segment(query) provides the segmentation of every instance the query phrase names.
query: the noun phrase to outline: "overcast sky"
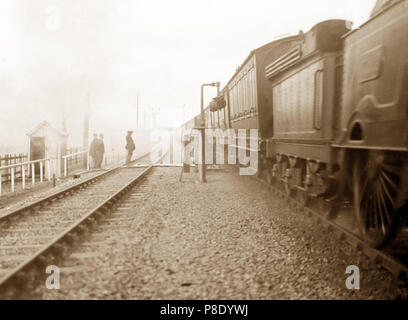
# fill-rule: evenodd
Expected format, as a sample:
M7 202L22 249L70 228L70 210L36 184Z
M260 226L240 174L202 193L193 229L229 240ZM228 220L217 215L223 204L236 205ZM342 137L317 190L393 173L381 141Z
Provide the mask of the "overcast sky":
M269 0L209 0L205 1L181 0L0 0L0 147L13 144L19 145L25 139L25 134L40 121L49 120L61 124L62 119L66 117L72 145L78 145L85 109L91 113L91 131L108 133L114 131L121 133L136 126L136 100L139 93L140 108L160 108L159 122L166 126L174 125L198 112L200 100L200 85L205 82L220 81L225 84L250 51L271 41L276 37L286 34L297 34L300 29L306 31L320 21L333 18L342 18L354 21L356 27L367 19L376 0L287 0L283 1ZM206 99L211 98L216 92L208 89ZM183 116L182 108L184 104L186 109Z

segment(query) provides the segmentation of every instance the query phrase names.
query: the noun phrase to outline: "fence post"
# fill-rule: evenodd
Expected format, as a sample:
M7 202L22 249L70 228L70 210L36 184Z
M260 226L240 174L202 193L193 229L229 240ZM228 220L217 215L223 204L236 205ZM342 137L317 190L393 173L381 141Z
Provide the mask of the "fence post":
M31 168L32 181L32 185L35 185L35 165L36 164L32 163Z
M31 169L33 168L28 164L27 173L27 177L31 177L29 176L32 175ZM24 161L26 157L24 153L23 156L23 162L26 162ZM27 162L29 162L28 159L27 157Z
M25 188L25 177L26 179L25 174L25 167L23 164L21 167L22 186L23 191Z
M15 176L14 178L15 169L13 166L11 169L11 190L13 193L15 189L14 182Z
M16 164L17 159L16 158L16 154L12 155L12 163L13 165ZM18 173L18 171L16 167L14 169L14 181L16 180Z
M43 182L43 161L40 161L40 182Z
M51 181L51 159L48 159L48 181Z
M6 172L6 182L10 181L9 180L9 174L11 171L11 169L7 169ZM8 154L6 154L5 157L5 166L8 166L9 165Z

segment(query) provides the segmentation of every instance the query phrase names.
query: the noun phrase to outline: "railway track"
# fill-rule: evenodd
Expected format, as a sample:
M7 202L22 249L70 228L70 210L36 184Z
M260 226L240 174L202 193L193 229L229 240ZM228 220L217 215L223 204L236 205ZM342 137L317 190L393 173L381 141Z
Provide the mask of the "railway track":
M126 194L137 185L152 171L153 163L147 160L148 153L133 161L133 163L143 162L145 167L117 167L35 202L0 217L0 298L10 298L14 297L40 274L44 274L46 266L50 265L59 256L63 255L67 248L74 243L87 231L89 226L93 224L118 204L122 198ZM154 162L161 162L166 153Z
M358 250L360 250L375 264L382 267L391 273L395 282L394 284L400 288L401 292L405 292L402 296L405 300L408 283L408 266L405 260L407 258L408 248L405 246L408 241L408 234L407 230L403 230L399 238L394 241L394 246L387 247L382 250L371 247L355 234L347 228L345 224L337 222L338 220L332 221L326 218L324 214L320 211L320 207L318 203L312 203L306 206L303 205L301 200L293 196L289 196L282 190L280 190L278 186L269 184L268 182L259 177L255 178L272 192L278 198L287 203L290 207L299 212L306 214L317 223L322 225L332 232L335 237L342 241L345 240L352 246ZM343 212L351 209L349 208L344 208ZM395 243L403 243L404 245L399 245Z
M89 227L89 232L83 235L80 242L76 245L70 246L68 251L57 262L61 275L60 287L63 291L47 290L44 286L44 279L39 279L38 285L33 285L34 290L29 290L27 294L24 298L31 299L59 299L60 297L65 299L65 295L71 290L77 291L84 283L80 280L87 279L90 272L99 279L104 272L95 267L95 260L102 260L108 257L110 253L117 249L111 246L123 240L123 236L129 226L135 223L135 219L140 220L138 209L154 190L155 187L149 184L149 177L156 174L154 168L148 177L139 183L136 188L132 188L117 204L114 209L109 211L99 219L97 224L94 224ZM122 299L123 297L117 292L117 298ZM141 235L135 234L133 241ZM109 261L114 265L120 261ZM141 225L147 222L142 220ZM81 299L80 293L78 298Z
M130 161L130 163L126 164L125 163L125 167L136 167L134 166L144 167L151 164L152 166L160 165L165 158L166 158L170 151L170 150L163 151L158 149L156 151L152 149L152 152L145 152L147 153L141 155L137 158L134 160ZM156 152L158 158L152 161L152 159L150 159L156 155Z

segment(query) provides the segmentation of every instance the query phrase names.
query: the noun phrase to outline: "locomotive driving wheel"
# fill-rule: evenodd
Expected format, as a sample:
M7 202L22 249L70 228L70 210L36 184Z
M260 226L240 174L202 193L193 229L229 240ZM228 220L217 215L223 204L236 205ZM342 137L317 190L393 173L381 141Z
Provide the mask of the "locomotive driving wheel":
M395 234L396 215L398 194L402 171L402 165L392 153L380 151L371 150L357 153L354 160L353 171L353 208L358 231L363 239L369 244L374 247L381 247L391 240Z

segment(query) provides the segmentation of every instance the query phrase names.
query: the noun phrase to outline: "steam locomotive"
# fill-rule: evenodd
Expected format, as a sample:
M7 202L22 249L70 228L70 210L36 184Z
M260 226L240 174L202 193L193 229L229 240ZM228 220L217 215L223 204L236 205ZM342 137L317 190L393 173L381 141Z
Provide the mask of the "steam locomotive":
M344 203L352 203L355 232L373 247L382 247L391 241L403 223L407 211L408 189L408 0L378 0L369 20L357 29L352 30L349 22L342 20L328 20L315 25L310 31L274 41L253 51L238 69L216 99L205 110L206 128L259 129L259 165L258 174L270 183L282 187L288 195L297 197L307 206L313 198L318 199L322 210L328 219L336 219ZM185 126L196 126L200 119L193 119Z

